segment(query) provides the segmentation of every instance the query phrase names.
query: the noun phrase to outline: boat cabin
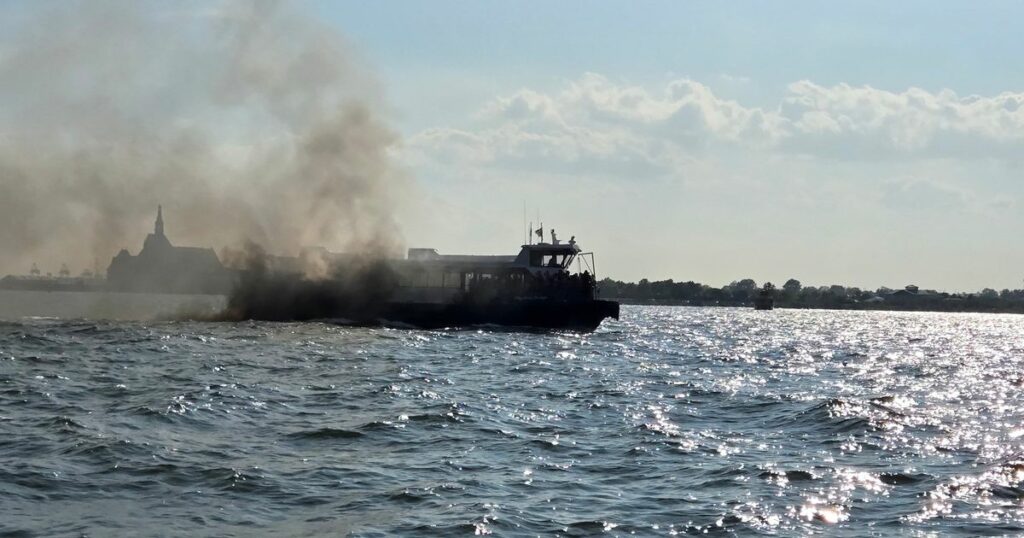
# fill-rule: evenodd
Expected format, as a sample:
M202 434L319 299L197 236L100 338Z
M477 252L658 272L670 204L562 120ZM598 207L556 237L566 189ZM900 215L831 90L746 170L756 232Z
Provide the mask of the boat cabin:
M574 242L570 244L550 244L544 243L528 245L523 245L519 254L514 261L515 265L525 268L532 274L541 274L551 272L570 271L572 263L581 250Z
M576 263L577 272L573 272L573 263L583 257L581 250L572 239L569 243L554 242L523 245L517 256L485 256L441 255L435 249L409 248L408 257L395 265L400 284L400 293L405 300L423 302L446 302L469 296L479 300L489 300L501 297L543 297L559 299L594 297L593 255L586 263L586 269L582 271L582 263Z

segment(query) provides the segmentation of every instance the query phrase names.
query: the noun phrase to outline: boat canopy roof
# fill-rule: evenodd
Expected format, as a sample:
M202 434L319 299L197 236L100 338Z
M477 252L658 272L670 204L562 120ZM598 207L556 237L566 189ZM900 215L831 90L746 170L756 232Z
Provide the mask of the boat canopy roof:
M547 269L564 269L581 250L573 240L568 243L541 243L522 245L519 254L515 256L500 255L496 256L480 255L443 255L431 248L410 248L406 261L419 265L437 267L449 271L475 271L504 270L520 268L525 269L543 267Z
M540 253L544 255L563 255L561 254L573 255L582 251L576 244L575 241L568 243L542 243L522 245L521 255L524 252L533 252Z

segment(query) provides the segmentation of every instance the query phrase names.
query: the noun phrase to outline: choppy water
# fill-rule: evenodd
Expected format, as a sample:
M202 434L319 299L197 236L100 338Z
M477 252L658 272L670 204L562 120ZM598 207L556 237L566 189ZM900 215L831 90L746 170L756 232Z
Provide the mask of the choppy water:
M1024 316L625 307L622 322L608 322L595 334L356 329L320 324L129 323L39 320L0 323L0 535L193 535L521 535L826 534L830 535L1011 534L1024 532Z

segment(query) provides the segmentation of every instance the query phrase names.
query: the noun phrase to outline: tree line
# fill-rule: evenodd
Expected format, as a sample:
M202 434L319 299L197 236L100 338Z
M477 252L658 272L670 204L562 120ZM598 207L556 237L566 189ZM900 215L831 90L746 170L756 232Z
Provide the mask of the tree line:
M956 311L999 312L1024 312L1024 289L998 291L989 288L973 293L950 293L918 289L915 285L899 289L883 287L871 290L839 285L819 286L804 286L798 279L789 279L780 287L770 286L777 307L790 308L863 309ZM658 281L643 279L638 282L625 282L606 278L597 283L601 297L628 303L706 306L749 306L762 289L754 279L742 279L721 287L715 287L691 281L676 282L671 279Z

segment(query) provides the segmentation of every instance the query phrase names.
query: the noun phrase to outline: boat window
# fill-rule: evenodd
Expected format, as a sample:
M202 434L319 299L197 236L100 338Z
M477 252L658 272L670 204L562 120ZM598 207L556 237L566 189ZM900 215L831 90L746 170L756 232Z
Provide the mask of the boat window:
M417 269L412 271L404 271L400 273L399 278L400 285L404 287L420 287L424 286L427 278L426 272Z
M545 254L541 252L530 252L530 266L535 267L553 267L566 268L575 259L575 254L569 253Z
M448 272L444 274L443 288L460 288L462 285L461 273L455 272Z
M562 263L564 259L564 255L549 255L543 257L542 267L562 267Z
M431 271L417 270L409 272L401 272L399 275L399 285L405 287L424 288L459 287L461 284L459 273L449 274L439 271Z

